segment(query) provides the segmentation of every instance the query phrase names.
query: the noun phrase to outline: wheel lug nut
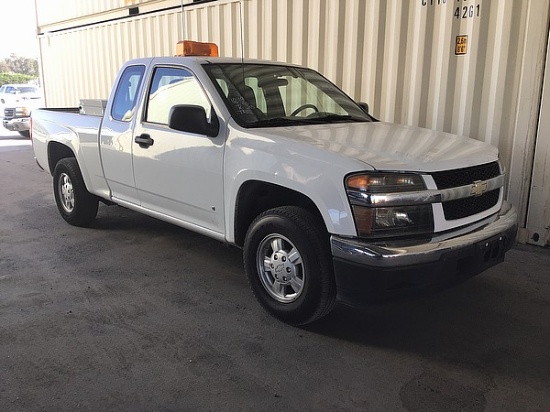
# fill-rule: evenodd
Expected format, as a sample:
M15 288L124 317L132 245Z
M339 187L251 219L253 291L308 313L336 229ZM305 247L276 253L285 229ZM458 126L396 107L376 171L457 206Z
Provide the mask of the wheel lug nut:
M283 281L287 281L287 278L285 277L283 277Z
M291 269L287 267L286 269L287 273L290 273L291 271Z
M274 260L277 260L278 259L278 255L276 253L274 256Z
M274 264L272 264L269 266L273 269L274 268Z
M282 261L285 262L286 262L286 257L282 257Z

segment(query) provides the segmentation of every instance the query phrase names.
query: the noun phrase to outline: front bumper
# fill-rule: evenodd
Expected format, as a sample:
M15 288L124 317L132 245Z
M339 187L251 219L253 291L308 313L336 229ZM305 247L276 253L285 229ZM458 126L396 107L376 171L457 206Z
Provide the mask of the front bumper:
M505 254L514 244L517 232L517 212L513 206L505 202L499 213L481 226L473 230L421 243L402 242L388 243L368 243L363 240L351 239L334 236L330 237L339 300L352 305L359 305L434 287L443 286L459 282L477 274L498 263L502 262Z
M25 131L30 129L30 120L29 116L24 118L16 118L8 119L4 118L3 121L3 127L11 131Z

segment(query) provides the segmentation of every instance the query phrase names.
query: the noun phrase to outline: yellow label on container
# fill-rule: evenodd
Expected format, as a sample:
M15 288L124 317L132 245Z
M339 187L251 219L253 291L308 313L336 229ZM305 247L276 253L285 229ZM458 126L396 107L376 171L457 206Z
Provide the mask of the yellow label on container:
M468 36L466 35L461 35L456 37L455 54L456 55L463 55L467 54L467 46Z

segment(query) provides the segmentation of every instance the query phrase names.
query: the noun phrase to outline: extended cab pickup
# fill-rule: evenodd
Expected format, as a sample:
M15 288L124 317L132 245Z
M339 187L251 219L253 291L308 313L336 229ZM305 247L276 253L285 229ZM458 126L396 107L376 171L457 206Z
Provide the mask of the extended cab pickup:
M305 324L326 315L337 300L358 306L379 298L465 279L501 262L516 238L516 210L503 200L505 176L496 148L482 142L445 133L375 121L364 104L358 104L318 73L303 67L280 63L190 56L131 60L121 68L102 116L78 113L78 109L39 109L32 113L32 140L37 163L52 174L55 199L61 216L71 225L88 226L96 217L99 202L121 205L242 248L245 270L254 295L267 311L290 324Z

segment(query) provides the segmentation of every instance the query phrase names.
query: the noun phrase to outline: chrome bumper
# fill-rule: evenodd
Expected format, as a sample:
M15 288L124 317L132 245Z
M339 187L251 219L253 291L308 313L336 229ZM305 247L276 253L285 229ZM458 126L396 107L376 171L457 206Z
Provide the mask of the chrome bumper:
M29 130L30 128L30 119L31 118L28 117L24 118L16 118L8 119L4 118L3 121L3 127L11 131L22 131Z
M363 240L344 238L333 235L330 240L333 258L342 260L359 265L382 268L396 268L439 261L444 255L482 242L506 234L515 236L517 229L517 213L514 207L505 202L497 215L484 225L472 231L441 240L436 240L412 245L408 244L379 244L369 243Z

